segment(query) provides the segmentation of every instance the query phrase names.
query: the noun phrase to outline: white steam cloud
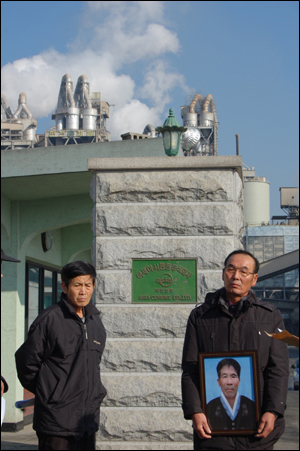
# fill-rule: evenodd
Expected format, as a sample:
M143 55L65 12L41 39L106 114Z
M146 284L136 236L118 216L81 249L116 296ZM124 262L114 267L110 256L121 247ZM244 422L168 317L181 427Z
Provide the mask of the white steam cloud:
M35 118L46 117L56 109L58 93L62 76L67 72L71 75L74 85L81 74L87 75L91 92L101 91L101 98L116 106L111 109L110 118L107 123L107 128L112 134L112 140L120 139L120 134L130 131L141 132L148 123L158 126L162 120L161 116L166 106L170 102L172 89L179 87L187 91L183 75L179 74L165 63L165 53L178 53L180 47L177 35L165 26L163 11L163 2L157 1L86 1L87 12L83 21L83 25L75 42L69 44L69 52L63 55L52 48L30 58L24 58L7 64L1 69L2 89L13 111L17 106L17 100L20 92L26 92L28 106ZM142 81L138 82L125 72L127 67L140 62L143 68Z

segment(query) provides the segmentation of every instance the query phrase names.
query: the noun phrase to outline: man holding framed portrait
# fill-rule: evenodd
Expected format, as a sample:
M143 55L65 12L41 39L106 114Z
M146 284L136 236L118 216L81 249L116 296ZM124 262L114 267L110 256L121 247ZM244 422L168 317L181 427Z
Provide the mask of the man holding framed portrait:
M187 326L182 359L182 389L184 418L193 420L194 436L194 449L260 449L271 450L284 431L284 414L286 402L289 374L287 345L268 336L265 332L274 333L285 328L280 311L273 305L258 299L251 288L256 284L259 266L257 259L249 251L237 250L228 255L224 263L223 275L224 287L213 293L208 293L205 302L191 312ZM218 390L211 393L212 388Z

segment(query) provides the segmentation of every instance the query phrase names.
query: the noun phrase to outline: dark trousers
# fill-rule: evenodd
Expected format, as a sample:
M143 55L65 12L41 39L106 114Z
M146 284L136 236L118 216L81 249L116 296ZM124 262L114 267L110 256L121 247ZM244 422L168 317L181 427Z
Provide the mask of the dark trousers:
M95 434L88 437L86 433L80 440L76 440L73 436L65 437L48 435L37 433L39 441L39 450L95 450Z

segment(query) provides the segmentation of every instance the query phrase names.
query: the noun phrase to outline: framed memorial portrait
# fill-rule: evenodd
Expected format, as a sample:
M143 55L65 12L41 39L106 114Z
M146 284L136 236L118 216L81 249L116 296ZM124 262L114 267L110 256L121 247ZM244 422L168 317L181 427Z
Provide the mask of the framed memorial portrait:
M227 352L199 353L200 380L200 393L203 412L206 416L213 435L249 435L256 434L260 417L259 385L257 355L257 351L233 351Z

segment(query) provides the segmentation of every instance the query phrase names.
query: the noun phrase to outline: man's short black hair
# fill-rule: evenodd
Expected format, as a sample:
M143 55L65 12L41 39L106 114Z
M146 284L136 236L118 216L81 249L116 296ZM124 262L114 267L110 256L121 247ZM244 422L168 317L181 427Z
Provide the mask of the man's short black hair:
M62 280L65 284L67 288L70 282L70 281L76 277L84 275L91 275L91 276L93 280L93 284L95 284L96 274L95 268L92 264L82 261L76 261L67 264L62 268L61 277Z
M218 379L219 378L220 378L221 373L221 369L225 366L232 366L236 371L239 379L241 370L240 364L234 359L230 358L225 358L219 362L217 366Z
M255 262L254 274L257 274L259 270L260 265L258 260L251 252L244 250L240 249L242 250L236 250L230 253L226 258L224 264L224 266L225 268L230 257L236 254L244 254L249 256L252 257Z

